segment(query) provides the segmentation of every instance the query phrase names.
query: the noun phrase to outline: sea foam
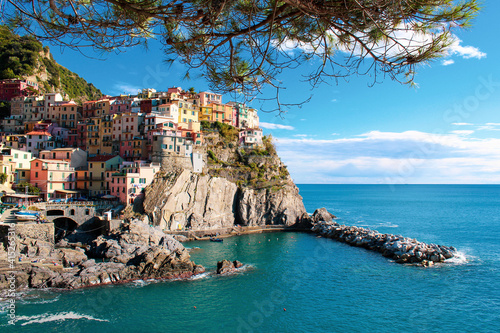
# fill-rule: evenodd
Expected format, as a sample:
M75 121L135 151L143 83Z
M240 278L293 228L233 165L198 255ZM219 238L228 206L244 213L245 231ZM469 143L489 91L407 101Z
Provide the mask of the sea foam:
M80 314L75 312L69 311L71 312L64 312L53 314L49 314L47 313L39 315L29 316L20 316L16 317L16 322L22 322L21 326L38 323L56 322L60 321L71 320L78 320L82 319L103 322L108 322L108 320L96 318L92 316L88 315Z

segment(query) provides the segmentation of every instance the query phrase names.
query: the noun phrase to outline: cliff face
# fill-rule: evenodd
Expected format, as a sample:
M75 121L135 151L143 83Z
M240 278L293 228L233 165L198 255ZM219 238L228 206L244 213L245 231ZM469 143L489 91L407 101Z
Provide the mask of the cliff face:
M275 192L271 189L262 189L240 188L234 183L224 178L205 175L195 174L188 170L181 170L170 187L168 179L157 178L154 182L146 191L144 203L144 209L153 224L169 230L175 230L189 227L194 230L230 228L236 224L247 226L268 225L284 225L289 226L300 222L302 217L308 217L297 188L293 183L288 183Z
M199 230L230 228L236 225L248 226L271 225L297 226L308 218L299 192L275 152L269 139L266 155L255 155L255 150L243 150L222 145L223 138L215 135L207 148L209 165L203 174L196 174L184 168L161 174L146 190L143 207L152 224L168 230L176 230L184 228Z

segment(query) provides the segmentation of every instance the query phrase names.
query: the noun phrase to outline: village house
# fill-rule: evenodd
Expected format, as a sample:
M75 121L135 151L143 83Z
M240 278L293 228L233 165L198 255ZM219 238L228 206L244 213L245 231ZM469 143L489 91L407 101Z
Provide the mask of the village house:
M51 134L45 131L32 131L26 134L26 150L32 153L34 157L39 157L39 152L43 150L51 150L57 147L57 143Z
M6 182L9 188L16 180L16 174L18 170L25 170L30 168L30 162L32 159L32 154L28 152L16 149L6 147L2 146L0 149L0 172L6 174L7 178Z
M31 161L30 179L30 183L39 188L41 195L45 201L56 198L57 191L65 196L67 195L66 190L76 190L76 173L74 168L70 167L70 161L49 159L43 159L37 158Z
M142 190L152 182L156 173L160 170L160 165L157 163L150 163L143 161L136 161L132 162L125 162L119 167L119 171L106 171L106 178L108 182L110 190L110 195L117 197L122 202L126 204L133 204L136 197L140 194Z
M262 146L263 142L262 137L263 139L263 134L261 129L244 129L239 132L239 141L240 145L246 148L256 148L260 146Z
M109 188L105 174L107 171L118 170L119 166L124 160L119 156L107 155L99 155L88 158L88 163L86 167L81 167L76 170L77 176L77 188L86 192L87 196L100 196L109 194Z
M69 161L70 163L70 167L74 168L78 168L87 166L87 152L77 148L67 147L69 148L56 148L52 150L48 151L40 151L40 159L53 159Z

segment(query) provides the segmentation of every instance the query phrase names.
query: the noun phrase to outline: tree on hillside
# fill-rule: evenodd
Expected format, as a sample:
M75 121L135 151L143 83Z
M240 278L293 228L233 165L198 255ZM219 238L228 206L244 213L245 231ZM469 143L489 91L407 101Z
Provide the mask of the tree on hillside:
M478 10L478 0L341 0L82 0L57 1L53 0L7 0L2 15L13 26L36 37L77 48L90 46L98 50L119 50L136 45L147 45L149 38L159 38L164 45L167 61L178 59L190 69L200 69L214 90L223 93L234 91L250 96L255 95L265 84L280 88L277 75L285 68L292 68L311 60L316 65L306 78L315 85L330 77L336 78L359 74L373 74L376 82L380 76L412 84L416 66L443 55L450 44L454 42L452 31L458 27L468 27Z

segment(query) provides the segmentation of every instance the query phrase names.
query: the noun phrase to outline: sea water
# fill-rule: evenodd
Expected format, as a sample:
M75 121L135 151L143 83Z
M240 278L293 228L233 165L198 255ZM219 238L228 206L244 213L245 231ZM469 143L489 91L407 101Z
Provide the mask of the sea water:
M165 281L138 281L127 284L58 292L50 290L31 292L16 302L16 325L8 325L5 309L0 314L1 332L308 332L500 332L500 186L446 185L299 185L308 213L319 207L325 207L338 217L338 223L368 227L386 233L399 234L423 241L456 247L464 255L444 265L428 268L399 265L378 254L305 233L274 233L247 235L225 239L223 243L205 242L184 243L191 249L192 260L207 267L207 273L189 280ZM215 276L216 261L223 259L238 260L246 265L236 273L226 276Z

